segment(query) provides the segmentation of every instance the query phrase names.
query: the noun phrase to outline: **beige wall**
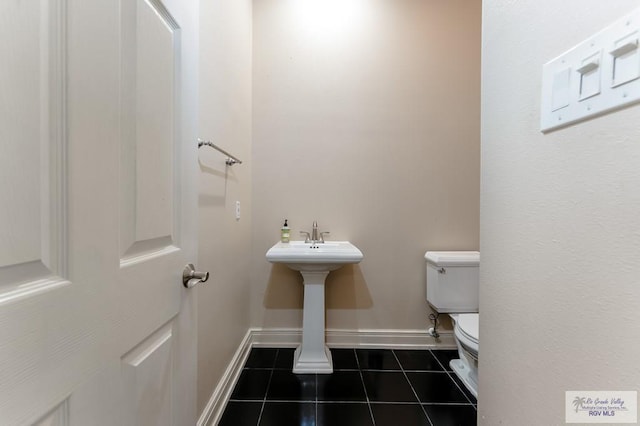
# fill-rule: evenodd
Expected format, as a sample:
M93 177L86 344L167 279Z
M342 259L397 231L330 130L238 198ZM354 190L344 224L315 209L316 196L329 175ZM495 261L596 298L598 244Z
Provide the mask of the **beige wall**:
M341 329L426 329L428 309L425 299L424 254L426 250L479 249L479 139L480 1L355 0L348 2L333 0L306 3L295 0L257 0L253 7L253 211L251 317L252 327L301 327L302 288L299 274L265 262L265 251L278 240L283 218L288 218L296 240L300 230L310 230L313 219L318 221L321 230L331 231L331 239L352 241L365 253L362 264L333 273L327 283L327 327Z
M480 336L481 343L479 405L480 425L564 425L566 390L637 390L640 382L639 356L640 316L639 304L640 250L640 146L639 105L544 135L539 130L542 65L639 6L637 0L602 1L598 0L536 1L484 0L483 10L481 251Z
M196 289L198 293L198 412L201 412L249 327L249 304L250 276L249 272L251 213L251 0L206 1L202 0L200 8L200 96L199 133L201 138L210 139L241 159L244 164L225 167L225 156L205 146L199 150L200 185L199 192L199 248L198 269L211 271L210 281ZM235 200L241 201L241 221L235 221Z

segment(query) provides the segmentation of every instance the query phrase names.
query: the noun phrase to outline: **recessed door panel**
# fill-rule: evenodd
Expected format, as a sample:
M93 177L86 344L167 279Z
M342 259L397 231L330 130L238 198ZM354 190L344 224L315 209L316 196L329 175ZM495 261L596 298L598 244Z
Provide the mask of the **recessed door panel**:
M121 159L122 213L121 248L125 262L142 254L164 253L175 240L176 227L174 217L176 193L175 172L175 158L177 127L176 112L177 108L176 80L178 76L179 44L178 26L164 6L158 1L135 0L123 3L123 57L122 72L123 84L122 109L128 112L123 121L122 155Z
M69 425L68 400L65 400L64 402L58 405L46 415L41 419L34 424L34 426L65 426Z
M172 370L173 354L172 350L173 340L172 324L168 324L153 334L122 358L122 375L125 392L123 396L126 402L127 408L124 421L126 425L137 426L170 426L172 422L172 401L173 379Z
M65 243L66 191L64 154L65 150L64 65L65 60L63 18L64 5L62 0L53 0L48 2L17 2L9 1L0 3L0 51L5 59L0 69L0 192L3 207L0 211L0 302L10 300L64 282L66 258Z
M41 102L47 98L47 85L41 83L41 74L46 66L41 57L44 53L40 47L40 38L46 30L40 23L40 16L45 12L38 2L30 2L29 7L20 9L12 2L3 2L0 8L1 17L15 16L16 19L2 19L1 27L0 50L4 56L9 58L0 69L0 93L15 101L10 103L2 102L0 137L3 152L0 156L0 196L6 208L0 209L0 266L19 264L40 259L41 226L40 222L41 202L40 190L41 186L40 166L41 139L47 124L40 107ZM18 187L12 183L20 180L23 184ZM20 28L31 28L31 31L23 32ZM21 56L21 62L10 60Z

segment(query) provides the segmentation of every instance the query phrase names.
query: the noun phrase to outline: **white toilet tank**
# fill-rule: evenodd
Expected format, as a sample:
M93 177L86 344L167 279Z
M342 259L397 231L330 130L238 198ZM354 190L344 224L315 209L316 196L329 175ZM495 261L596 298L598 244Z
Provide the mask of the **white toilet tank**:
M478 312L479 306L478 298L479 288L479 251L430 251L425 253L426 265L426 287L427 301L437 313L473 313Z

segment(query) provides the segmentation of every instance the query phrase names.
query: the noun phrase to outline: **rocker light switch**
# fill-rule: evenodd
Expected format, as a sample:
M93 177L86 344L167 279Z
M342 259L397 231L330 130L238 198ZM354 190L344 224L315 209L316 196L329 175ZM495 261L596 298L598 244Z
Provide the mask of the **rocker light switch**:
M640 77L640 51L638 48L638 33L634 33L624 38L616 43L616 48L609 53L613 56L613 66L612 87L616 87L634 80Z
M582 61L582 66L576 70L580 75L580 89L579 100L582 101L600 93L600 51Z

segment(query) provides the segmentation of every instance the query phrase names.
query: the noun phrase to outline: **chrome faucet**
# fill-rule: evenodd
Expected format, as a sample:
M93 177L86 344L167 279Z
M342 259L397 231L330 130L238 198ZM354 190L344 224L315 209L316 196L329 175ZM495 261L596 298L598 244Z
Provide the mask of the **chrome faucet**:
M310 243L310 242L314 244L319 243L324 243L324 235L330 232L318 232L318 226L317 221L314 221L312 227L312 232L310 233L306 231L300 231L301 234L305 236L305 243Z
M305 243L309 243L311 242L310 233L306 231L300 231L300 234L305 236Z

